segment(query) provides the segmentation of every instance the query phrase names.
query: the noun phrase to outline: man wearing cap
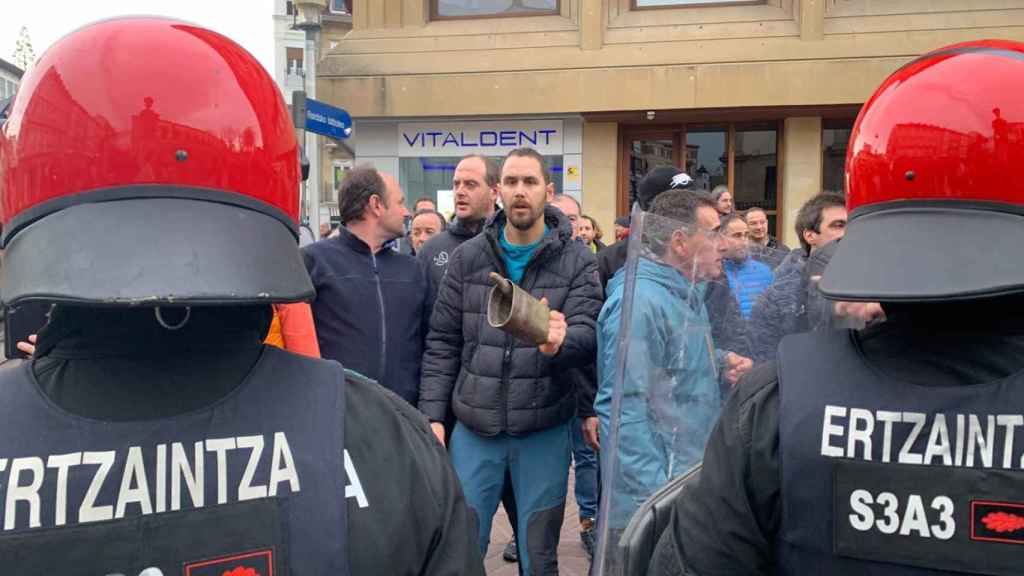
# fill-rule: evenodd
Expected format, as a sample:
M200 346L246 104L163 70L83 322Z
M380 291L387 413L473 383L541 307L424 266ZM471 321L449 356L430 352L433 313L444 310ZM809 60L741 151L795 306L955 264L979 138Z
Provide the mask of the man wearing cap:
M749 356L749 345L746 333L746 327L741 315L738 302L725 282L709 282L704 293L706 307L709 311L713 337L718 348L730 351L745 357ZM702 195L702 193L694 191L694 182L686 173L675 167L662 166L655 168L644 177L638 185L637 202L641 210L647 211L658 195L667 190L682 190ZM608 281L625 263L627 257L629 237L609 246L597 254L599 272L603 286L607 289ZM703 202L714 203L709 197L705 196Z
M617 441L602 453L602 466L610 483L609 509L602 511L612 535L622 534L633 512L666 481L685 472L700 460L698 448L709 435L721 402L716 362L731 369L737 359L709 353L706 341L710 328L708 312L699 295L710 279L721 276L722 252L712 231L718 227L719 216L712 202L679 189L658 195L644 224L644 253L637 258L633 295L625 292L625 270L618 271L609 284L608 296L598 320L598 373L600 382L595 403L602 438L611 438L611 427L617 424ZM629 347L629 360L620 359L622 343ZM687 438L686 442L673 441L677 435Z
M1019 574L1024 533L1024 488L1021 481L1024 447L1017 429L1024 425L1024 324L1014 311L1024 306L1024 268L1016 248L1024 237L1024 141L1007 136L1020 130L1024 109L1017 95L1024 84L1024 44L1006 41L978 41L942 48L901 67L868 99L851 134L848 171L850 224L818 285L823 296L837 302L853 302L865 308L878 301L887 321L859 331L837 330L786 337L781 344L778 361L753 370L727 404L707 445L701 477L675 502L671 521L656 550L650 574L823 574L838 575Z
M0 173L5 247L3 301L9 305L40 301L57 302L31 360L7 362L0 371L0 484L3 488L0 563L5 574L171 575L274 574L484 574L461 489L425 418L393 394L333 362L296 355L264 344L274 304L310 300L314 290L297 247L300 170L294 129L276 83L247 51L218 33L179 21L152 17L110 19L78 29L54 43L25 76L10 116L0 131ZM49 136L26 148L24 136L47 125ZM116 62L117 74L94 74Z
M694 190L694 183L690 176L678 168L667 166L661 166L653 169L640 181L637 187L636 200L641 210L647 211L656 196L662 192L672 189ZM602 286L606 286L611 277L624 265L627 255L628 237L609 246L597 255L599 273Z

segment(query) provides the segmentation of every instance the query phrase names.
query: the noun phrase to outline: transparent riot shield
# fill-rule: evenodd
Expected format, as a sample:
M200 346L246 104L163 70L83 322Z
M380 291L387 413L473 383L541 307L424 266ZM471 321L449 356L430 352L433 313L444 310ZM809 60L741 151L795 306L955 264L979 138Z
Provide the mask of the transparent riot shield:
M735 352L721 347L714 335L712 317L726 318L727 298L709 300L710 289L726 289L722 268L723 242L719 233L701 229L697 223L673 220L648 213L633 212L626 265L608 284L605 304L598 322L598 392L595 405L600 424L602 489L598 522L598 545L591 574L611 575L624 574L623 534L632 517L648 499L675 478L687 473L700 463L708 437L719 415L722 400L729 387L751 366L750 361Z
M770 246L762 245L750 240L749 245L749 253L750 257L765 264L774 270L780 266L795 252L799 252L799 250L792 250L778 245Z
M829 300L822 295L818 288L819 281L841 241L837 240L814 251L808 258L804 271L806 282L806 315L810 330L860 330L885 320L884 312L879 303L865 302L846 302Z
M756 362L767 362L775 359L779 344L784 337L791 334L806 332L812 329L816 324L809 318L808 297L808 278L806 271L808 257L802 250L787 251L777 266L771 270L771 281L767 287L759 293L746 319L747 339L749 357ZM751 254L757 253L764 254L767 248L755 246L751 248ZM775 257L782 256L780 251Z
M734 215L722 217L720 229L722 256L721 276L709 282L705 301L712 329L712 335L718 348L746 357L752 357L750 323L755 308L761 298L775 282L777 266L772 264L785 262L791 251L762 246L751 241L748 226L741 217ZM792 266L787 262L784 272Z
M818 289L818 284L840 241L836 241L812 251L809 256L800 251L794 251L784 258L783 263L773 271L774 278L771 284L759 297L747 323L747 333L750 356L756 363L774 360L780 343L788 335L820 330L862 329L871 324L884 321L885 317L880 305L876 303L837 302L825 298Z

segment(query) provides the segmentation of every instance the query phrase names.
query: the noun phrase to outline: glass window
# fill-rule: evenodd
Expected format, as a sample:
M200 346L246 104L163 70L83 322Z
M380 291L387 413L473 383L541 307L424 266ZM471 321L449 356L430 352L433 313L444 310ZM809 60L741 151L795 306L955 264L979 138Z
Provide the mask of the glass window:
M633 8L640 8L675 7L681 6L685 6L711 4L747 4L754 3L750 0L633 0Z
M822 172L823 178L822 187L823 191L827 191L845 193L845 172L848 143L852 132L852 128L823 128L822 133Z
M433 11L435 17L445 18L498 16L517 15L535 15L556 14L559 10L559 0L433 0Z
M326 191L325 198L320 199L322 202L337 203L338 199L338 191L342 182L349 171L353 169L355 161L347 159L342 160L332 160L332 180L333 184L330 191Z
M338 14L352 14L351 4L351 0L330 0L330 12Z
M286 15L295 15L296 13L294 5L292 1L288 0L289 1L286 1L285 11Z
M743 210L756 206L763 208L769 216L769 230L776 230L777 190L777 131L773 129L766 130L737 130L735 134L734 174L733 193L736 210Z
M727 144L728 132L724 130L716 131L688 131L686 135L686 172L694 178L699 189L709 191L721 184L728 185L728 163Z
M674 153L674 143L672 139L637 139L632 141L630 151L629 180L629 207L635 203L638 184L649 171L658 166L675 166Z
M301 75L303 68L304 52L302 48L290 47L286 47L287 74L292 75Z
M428 197L434 200L439 210L450 220L454 207L451 186L455 168L462 157L426 157L422 158L399 158L400 184L407 199L410 203L421 197ZM563 156L544 156L549 167L556 194L563 192ZM500 165L505 157L493 157Z

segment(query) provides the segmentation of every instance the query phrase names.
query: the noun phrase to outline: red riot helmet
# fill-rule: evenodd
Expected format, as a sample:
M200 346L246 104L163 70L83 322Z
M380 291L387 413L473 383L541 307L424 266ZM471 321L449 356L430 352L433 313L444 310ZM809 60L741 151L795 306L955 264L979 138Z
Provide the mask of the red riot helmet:
M828 297L841 300L918 302L975 299L1024 292L1024 259L1019 256L1024 241L1024 97L1024 43L990 40L951 45L923 56L893 73L863 106L851 135L847 163L847 204L851 216L845 236L820 283L820 290Z
M0 134L0 204L5 252L2 297L7 305L30 299L98 305L240 304L296 301L310 298L314 291L297 248L299 157L294 128L278 87L254 57L230 39L209 30L180 21L151 17L131 17L103 21L78 29L55 43L23 78Z

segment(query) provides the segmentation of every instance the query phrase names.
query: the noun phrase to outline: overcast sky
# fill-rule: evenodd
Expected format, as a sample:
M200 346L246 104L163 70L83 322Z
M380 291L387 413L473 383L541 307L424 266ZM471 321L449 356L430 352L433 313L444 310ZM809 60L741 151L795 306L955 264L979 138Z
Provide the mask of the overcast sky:
M233 39L253 54L273 76L274 65L273 42L273 0L13 0L5 1L0 13L0 58L13 63L13 55L20 27L27 26L36 57L40 56L48 46L67 33L87 23L115 16L144 14L172 16L210 28Z

